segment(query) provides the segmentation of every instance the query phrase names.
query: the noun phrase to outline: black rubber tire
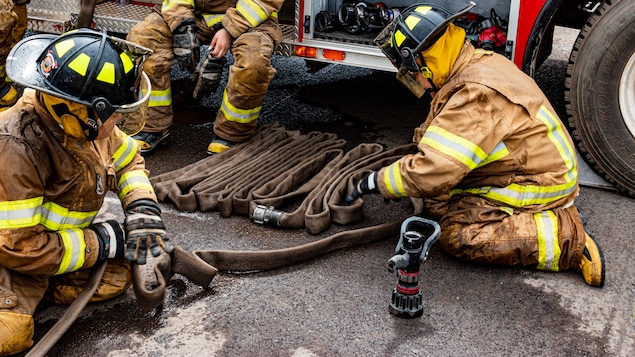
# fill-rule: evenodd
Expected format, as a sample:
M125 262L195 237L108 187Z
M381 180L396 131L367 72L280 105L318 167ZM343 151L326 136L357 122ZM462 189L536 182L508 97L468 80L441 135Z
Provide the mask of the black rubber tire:
M622 100L622 107L619 99L620 83L623 76L631 77L621 88L628 88L627 92L635 95L635 16L635 1L630 0L614 1L607 0L589 17L586 24L581 30L571 53L565 81L565 101L569 125L580 154L590 167L624 193L635 197L635 109L635 100Z

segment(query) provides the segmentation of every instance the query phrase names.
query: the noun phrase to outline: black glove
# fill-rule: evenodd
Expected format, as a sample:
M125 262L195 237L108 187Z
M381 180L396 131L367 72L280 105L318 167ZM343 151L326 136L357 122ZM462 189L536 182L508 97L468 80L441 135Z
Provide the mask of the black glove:
M354 190L345 197L345 203L349 204L353 203L356 199L360 197L364 194L375 193L379 193L377 182L377 172L372 172L361 179L356 186Z
M161 212L159 207L154 201L148 200L139 200L131 203L126 209L125 229L127 234L125 258L132 262L136 261L140 265L146 264L146 260L148 241L152 255L157 258L161 253L161 249L170 254L174 249L173 245L170 243L165 230L165 226L160 217Z
M221 79L226 60L224 57L220 58L216 58L211 55L211 49L208 49L207 53L202 61L201 60L196 68L195 79L195 87L192 95L194 99L200 99L216 91Z
M99 244L98 263L108 258L120 258L124 256L124 247L125 243L123 230L120 224L114 220L109 220L107 221L93 224L87 228L92 229L96 233Z
M173 50L178 64L181 70L186 70L190 73L193 73L200 58L200 43L196 34L197 28L194 20L185 20L173 31Z

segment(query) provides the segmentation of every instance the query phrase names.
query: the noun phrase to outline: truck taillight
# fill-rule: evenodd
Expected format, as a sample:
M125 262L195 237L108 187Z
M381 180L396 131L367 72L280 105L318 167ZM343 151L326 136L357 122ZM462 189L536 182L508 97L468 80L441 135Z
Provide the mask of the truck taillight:
M315 58L317 53L317 49L312 47L304 46L296 46L295 49L295 55L302 57Z
M345 59L345 52L343 51L324 49L323 54L324 58L337 61L341 61Z

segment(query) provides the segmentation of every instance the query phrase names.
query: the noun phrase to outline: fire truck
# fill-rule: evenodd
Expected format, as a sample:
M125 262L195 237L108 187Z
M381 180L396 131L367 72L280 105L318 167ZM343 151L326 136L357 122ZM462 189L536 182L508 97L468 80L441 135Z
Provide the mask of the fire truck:
M588 1L584 0L473 0L478 4L468 14L456 20L456 24L465 28L469 38L475 45L496 51L506 56L531 77L551 52L555 26L562 26L581 30L570 54L566 71L564 95L569 127L580 155L596 173L623 193L635 196L635 40L635 1L629 0ZM421 2L433 3L455 13L467 5L467 0L383 0L375 3L362 0L286 0L278 16L283 32L283 42L278 50L277 55L305 58L308 67L316 70L332 63L396 72L394 68L373 42L377 34L403 9L409 5ZM91 27L124 36L156 6L161 6L162 0L131 1L125 0L32 0L28 6L29 29L39 32L59 34L77 27Z

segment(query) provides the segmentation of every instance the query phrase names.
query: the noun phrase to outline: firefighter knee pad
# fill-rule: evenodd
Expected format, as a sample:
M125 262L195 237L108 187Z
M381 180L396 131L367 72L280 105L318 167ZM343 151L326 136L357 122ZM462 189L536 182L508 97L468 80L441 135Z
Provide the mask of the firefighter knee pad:
M104 274L97 289L89 301L93 302L102 301L111 299L121 294L127 290L132 283L132 278L130 264L124 258L108 260ZM90 271L87 269L49 278L49 287L45 295L46 299L58 305L69 305L78 297L87 281Z
M23 351L32 346L33 342L32 338L34 331L34 322L31 315L9 311L0 311L0 356L12 355Z

